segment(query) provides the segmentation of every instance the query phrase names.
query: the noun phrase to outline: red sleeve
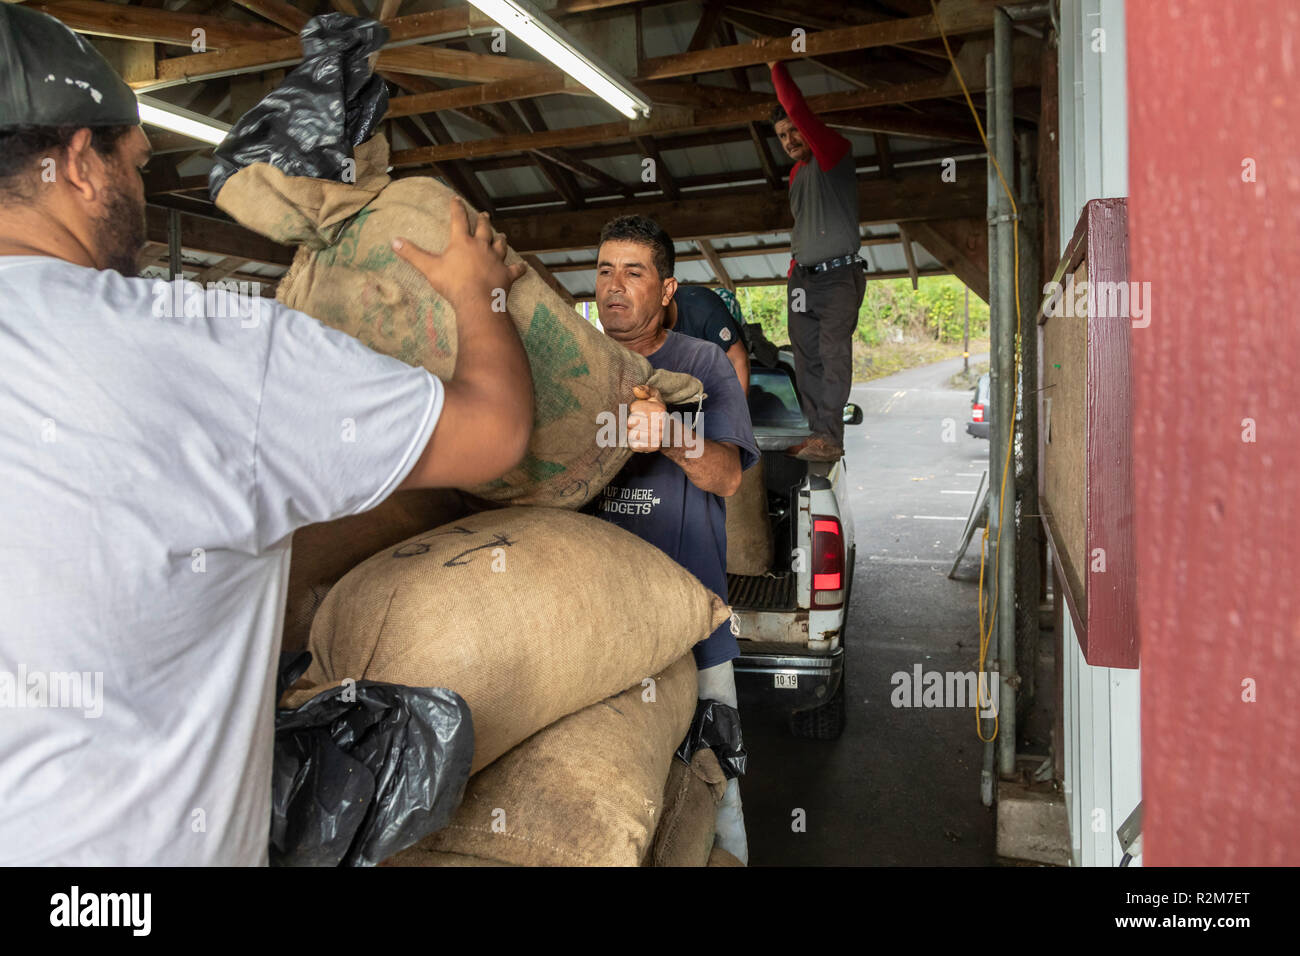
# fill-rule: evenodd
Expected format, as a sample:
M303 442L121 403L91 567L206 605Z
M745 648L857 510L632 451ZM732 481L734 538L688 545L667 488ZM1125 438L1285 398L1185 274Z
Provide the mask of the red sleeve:
M825 125L808 107L798 87L790 77L784 63L777 63L772 69L773 82L779 101L791 120L811 149L815 159L824 171L830 171L849 151L851 145L848 140Z

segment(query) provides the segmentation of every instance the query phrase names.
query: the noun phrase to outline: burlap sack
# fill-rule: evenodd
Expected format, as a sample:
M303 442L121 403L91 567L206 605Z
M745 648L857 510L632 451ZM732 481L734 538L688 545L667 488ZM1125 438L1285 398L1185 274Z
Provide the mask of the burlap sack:
M388 867L506 867L514 865L495 860L461 854L440 852L428 848L426 840L398 854L378 865Z
M472 512L471 505L462 493L450 489L398 491L370 511L329 522L308 525L298 529L293 536L282 650L297 651L307 647L311 622L329 590L351 569L373 555L419 533L436 528Z
M697 672L693 657L688 653L655 677L652 702L649 688L638 683L620 694L579 711L537 733L470 779L461 805L450 825L389 862L393 865L421 865L442 865L446 860L428 860L427 853L451 853L494 862L528 866L638 866L645 857L661 813L665 782L674 752L689 727L697 700Z
M743 473L741 486L736 494L726 500L727 573L751 576L761 575L771 569L773 561L773 538L769 516L763 463L761 458L758 463Z
M401 236L434 253L444 250L448 235L451 190L430 177L388 178L388 142L378 135L356 149L356 183L286 176L268 163L253 164L232 175L219 192L215 204L245 226L278 241L300 245L292 266L278 287L277 299L357 338L370 347L448 379L455 369L457 346L454 309L390 248L391 239ZM528 451L521 464L498 480L467 489L479 497L502 502L578 508L594 497L624 464L632 452L597 440L603 411L617 417L620 404L630 402L634 384L657 386L667 403L694 403L702 393L698 380L681 373L653 370L646 359L605 336L573 309L530 268L512 287L505 304L528 352L535 392L535 419ZM521 258L511 250L506 261L516 264Z
M745 864L738 858L720 846L714 846L709 858L707 865L710 867L745 867Z
M319 691L346 678L448 688L460 694L471 707L476 739L473 773L555 720L607 697L666 667L729 618L729 609L695 577L654 546L602 519L553 508L509 508L483 512L411 539L362 563L332 587L313 623L309 645L314 660L297 689L286 695L285 706L296 707Z
M663 797L664 807L646 864L658 867L707 867L714 842L717 811L726 790L727 780L713 751L706 748L697 752L689 765L674 757Z

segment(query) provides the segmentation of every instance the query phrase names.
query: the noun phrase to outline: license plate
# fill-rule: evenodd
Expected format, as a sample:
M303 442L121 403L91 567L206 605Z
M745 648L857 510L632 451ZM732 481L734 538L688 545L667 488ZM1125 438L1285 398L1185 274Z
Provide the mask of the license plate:
M798 685L798 674L786 674L778 673L774 675L774 687L780 689L797 689Z

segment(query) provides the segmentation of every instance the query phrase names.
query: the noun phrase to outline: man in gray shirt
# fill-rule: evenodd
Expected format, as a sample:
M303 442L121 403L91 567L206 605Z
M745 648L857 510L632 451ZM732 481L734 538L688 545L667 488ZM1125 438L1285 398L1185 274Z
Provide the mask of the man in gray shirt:
M774 108L771 119L783 147L795 162L788 185L794 224L791 234L792 258L788 281L788 321L802 406L813 433L808 440L787 451L799 458L814 461L836 461L843 455L843 410L852 386L852 339L865 289L863 265L857 254L860 246L855 165L849 141L826 126L809 108L782 63L769 63L780 105Z
M442 381L278 303L188 284L178 309L168 283L135 277L145 230L145 199L141 171L151 151L131 91L92 47L54 19L14 4L0 4L0 353L0 530L0 865L259 865L268 862L276 674L292 536L296 528L366 511L397 489L471 485L500 476L522 459L532 426L532 382L526 355L508 314L492 310L494 289L509 287L523 269L505 265L506 244L481 217L472 236L463 207L452 210L449 243L439 256L396 241L395 250L456 308L459 357L454 379Z

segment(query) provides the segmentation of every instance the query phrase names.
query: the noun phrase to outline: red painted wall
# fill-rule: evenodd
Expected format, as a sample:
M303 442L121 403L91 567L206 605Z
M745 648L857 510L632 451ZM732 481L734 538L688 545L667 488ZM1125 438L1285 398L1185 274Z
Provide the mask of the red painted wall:
M1152 324L1131 334L1134 389L1134 458L1141 664L1144 845L1146 865L1300 864L1300 399L1300 42L1300 5L1291 0L1173 0L1157 2L1126 3L1130 170L1131 278L1151 282ZM1254 159L1256 182L1243 182L1243 160ZM1242 702L1245 680L1255 681L1256 703ZM1243 442L1244 419L1254 420L1255 442Z

